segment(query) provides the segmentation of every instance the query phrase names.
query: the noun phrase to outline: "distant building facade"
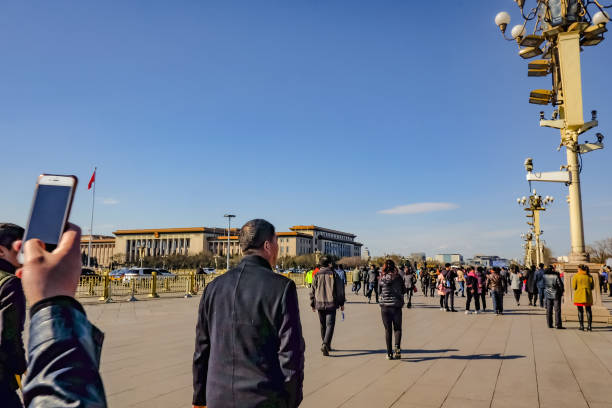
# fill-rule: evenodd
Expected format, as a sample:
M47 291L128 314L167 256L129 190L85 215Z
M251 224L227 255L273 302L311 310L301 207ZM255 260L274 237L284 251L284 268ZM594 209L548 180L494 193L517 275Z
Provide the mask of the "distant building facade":
M310 225L307 226L301 225L290 227L291 231L310 236L313 252L317 251L323 254L341 257L350 257L361 256L361 250L362 244L355 241L356 235L349 233L331 229Z
M466 263L469 265L477 267L480 266L488 268L495 267L506 267L510 264L510 260L494 255L476 255L472 258L467 260Z
M371 258L371 254L369 249L366 247L364 247L362 251L362 256L361 254L362 259L367 260L369 260Z
M100 266L110 266L113 259L115 244L115 236L95 235L92 236L88 235L81 235L80 249L83 259L87 259L88 253L91 259L95 259L95 263ZM90 240L91 242L91 252L90 249Z
M203 252L207 252L220 256L226 256L229 247L230 256L242 255L239 245L239 228L231 228L228 241L228 232L227 228L189 227L187 228L166 228L144 229L118 230L113 232L114 236L94 236L92 242L92 257L97 257L99 266L109 266L115 255L115 261L126 263L136 263L141 257L154 256L185 255L193 255ZM313 225L308 226L298 225L290 228L290 232L278 232L279 256L296 256L318 252L341 257L361 256L361 243L355 241L356 235ZM86 254L89 239L85 235L81 241L81 252Z
M413 252L415 253L411 253L408 258L411 262L414 262L421 263L426 261L426 253L424 252Z
M450 263L450 264L459 265L463 264L463 256L460 254L436 254L434 258L434 260L443 264Z

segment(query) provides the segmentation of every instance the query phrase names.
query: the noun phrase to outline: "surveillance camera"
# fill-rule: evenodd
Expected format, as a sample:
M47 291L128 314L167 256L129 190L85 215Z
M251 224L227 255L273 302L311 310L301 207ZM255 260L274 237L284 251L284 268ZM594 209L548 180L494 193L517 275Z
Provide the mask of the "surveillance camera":
M527 158L524 163L525 168L528 173L532 172L533 168L533 159L531 158Z
M596 120L597 118L597 110L592 110L591 112L592 118L592 120Z
M545 111L540 111L540 119L543 120L544 120L545 117L544 112Z
M604 135L600 133L597 133L596 135L598 142L598 143L602 143L604 138Z

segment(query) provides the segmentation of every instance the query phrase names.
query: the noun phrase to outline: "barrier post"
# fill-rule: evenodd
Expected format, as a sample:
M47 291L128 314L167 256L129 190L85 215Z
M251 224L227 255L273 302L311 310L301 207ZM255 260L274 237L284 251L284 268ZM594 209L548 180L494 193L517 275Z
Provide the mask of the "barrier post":
M110 295L109 291L110 287L109 281L110 282L109 276L107 271L105 273L102 278L103 279L102 284L103 282L103 291L102 296L97 300L102 301L106 302L104 303L109 303Z
M94 278L92 277L88 277L88 292L90 296L93 296L95 292L94 291Z
M164 279L164 288L166 292L170 292L169 279Z
M186 281L186 285L184 298L191 298L192 296L190 292L190 281L188 278Z
M159 298L159 296L157 293L157 272L153 271L152 274L151 288L150 293L148 296L148 297L153 298Z
M130 281L131 285L131 290L130 297L126 300L129 302L137 301L138 299L135 298L135 286L136 280L133 276Z
M195 278L195 274L194 272L190 272L189 278L190 286L190 292L192 295L196 295L197 293L196 282Z

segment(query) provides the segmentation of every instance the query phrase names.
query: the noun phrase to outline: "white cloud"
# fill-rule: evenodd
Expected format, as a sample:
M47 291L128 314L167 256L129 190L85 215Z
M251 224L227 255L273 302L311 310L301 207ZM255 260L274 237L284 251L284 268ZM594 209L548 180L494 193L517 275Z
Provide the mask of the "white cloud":
M117 199L111 198L103 198L102 203L105 205L114 205L119 204L119 201Z
M458 208L458 205L453 203L435 202L424 202L422 203L417 203L393 207L393 208L378 211L378 213L383 214L413 214L452 210Z

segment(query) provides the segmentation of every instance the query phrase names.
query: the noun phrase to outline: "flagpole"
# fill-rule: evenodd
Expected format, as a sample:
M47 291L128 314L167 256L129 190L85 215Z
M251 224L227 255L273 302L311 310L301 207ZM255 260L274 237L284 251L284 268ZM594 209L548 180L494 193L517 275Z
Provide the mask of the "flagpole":
M97 181L96 183L95 176L97 171L97 167L94 167L94 180L93 184L92 205L91 217L90 226L90 230L88 248L87 263L87 267L90 267L90 260L91 248L93 236L93 229L92 231L93 225L94 212L95 202L95 192Z

